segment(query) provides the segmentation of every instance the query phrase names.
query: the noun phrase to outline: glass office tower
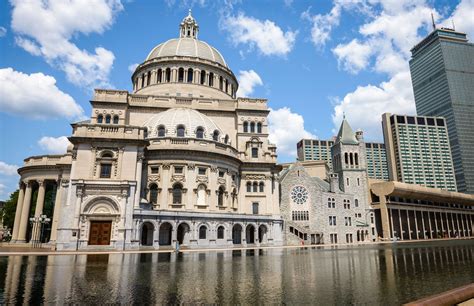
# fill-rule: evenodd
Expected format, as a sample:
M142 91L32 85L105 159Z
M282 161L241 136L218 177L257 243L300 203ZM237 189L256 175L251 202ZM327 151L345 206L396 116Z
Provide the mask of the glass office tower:
M446 118L458 191L474 194L474 64L474 44L468 42L466 34L449 29L441 28L432 32L412 49L412 58L410 62L410 69L414 92L416 107L418 115L427 116L440 116Z

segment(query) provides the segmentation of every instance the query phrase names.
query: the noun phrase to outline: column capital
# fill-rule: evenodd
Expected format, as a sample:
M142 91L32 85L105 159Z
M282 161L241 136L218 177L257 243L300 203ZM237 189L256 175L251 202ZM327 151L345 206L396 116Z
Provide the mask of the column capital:
M39 179L41 180L36 180L37 184L38 182L39 187L41 187L45 186L45 180L43 179Z

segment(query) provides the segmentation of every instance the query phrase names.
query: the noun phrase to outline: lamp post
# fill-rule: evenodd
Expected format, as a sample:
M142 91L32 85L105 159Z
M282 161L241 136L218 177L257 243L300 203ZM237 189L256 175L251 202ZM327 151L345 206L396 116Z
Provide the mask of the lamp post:
M44 228L43 224L47 224L52 220L45 215L39 215L41 216L36 216L29 219L29 220L32 224L32 244L33 248L40 247L42 243L42 239ZM38 240L38 236L39 234L39 238Z

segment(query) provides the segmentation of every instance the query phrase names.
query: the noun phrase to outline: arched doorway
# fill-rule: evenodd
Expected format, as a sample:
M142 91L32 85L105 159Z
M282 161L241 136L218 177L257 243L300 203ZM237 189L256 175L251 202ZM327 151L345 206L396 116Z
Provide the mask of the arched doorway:
M146 222L142 224L141 239L141 245L146 246L152 246L153 244L153 238L154 226L150 222Z
M252 225L248 225L246 228L246 240L247 244L254 244L255 242L255 227Z
M264 225L260 225L258 231L258 239L259 243L262 243L267 241L267 227Z
M180 245L185 245L189 243L190 228L188 224L184 223L182 223L178 226L177 231L177 239Z
M166 222L162 224L159 229L159 245L171 245L172 225L169 223Z
M241 225L237 224L235 224L232 229L232 236L233 244L240 244L242 243L241 238L242 233L242 229Z

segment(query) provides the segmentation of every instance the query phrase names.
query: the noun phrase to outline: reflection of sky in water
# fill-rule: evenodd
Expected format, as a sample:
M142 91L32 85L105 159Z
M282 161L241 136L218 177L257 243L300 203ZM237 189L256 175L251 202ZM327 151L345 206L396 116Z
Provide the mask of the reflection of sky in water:
M435 242L423 244L405 244L361 247L333 249L276 249L174 254L163 253L94 255L39 256L22 256L0 257L0 303L150 303L162 303L277 304L388 304L399 304L466 284L474 282L474 241Z

